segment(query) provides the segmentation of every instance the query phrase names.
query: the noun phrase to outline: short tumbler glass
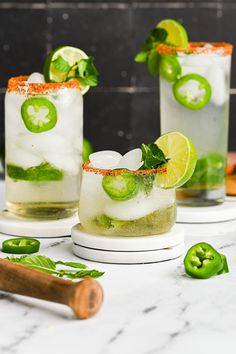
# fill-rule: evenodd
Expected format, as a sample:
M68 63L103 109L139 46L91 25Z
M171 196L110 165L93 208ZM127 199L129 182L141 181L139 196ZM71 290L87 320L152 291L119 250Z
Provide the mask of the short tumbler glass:
M159 52L163 58L167 59L166 63L172 63L173 69L180 72L175 82L171 81L171 72L168 72L170 80L161 74L160 80L161 134L171 131L177 130L191 138L197 150L198 155L198 159L195 171L191 179L177 191L177 200L180 204L189 205L214 205L223 202L225 197L225 177L226 161L228 138L229 104L230 73L231 63L232 45L227 43L198 43L192 43L185 49L160 45Z
M9 80L5 101L6 172L6 200L8 211L26 217L31 217L49 219L55 219L69 216L75 213L78 209L80 183L82 159L83 123L83 98L80 91L79 82L75 80L63 83L28 83L26 76L20 76Z
M90 162L86 162L83 166L83 170L79 210L79 216L81 224L84 230L91 234L113 236L143 236L154 235L168 232L174 224L176 219L176 201L174 189L162 189L158 187L155 181L156 174L162 172L159 170L143 170L131 171L122 169L120 170L110 170L94 168L90 165Z

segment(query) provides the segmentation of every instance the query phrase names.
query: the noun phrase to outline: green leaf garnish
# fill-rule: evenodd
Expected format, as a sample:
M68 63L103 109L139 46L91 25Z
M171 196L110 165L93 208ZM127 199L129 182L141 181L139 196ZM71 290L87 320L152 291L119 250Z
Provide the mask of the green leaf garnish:
M156 49L157 47L160 43L164 43L168 35L167 31L165 29L159 28L154 28L149 34L146 40L145 44L140 52L135 56L134 60L137 62L146 64L147 67L149 72L153 77L157 76L159 72L160 56L157 51Z
M55 261L52 260L48 257L40 255L36 255L34 256L8 257L6 259L12 262L14 262L28 267L40 271L45 272L49 274L53 274L57 276L72 279L82 278L88 276L93 278L97 278L103 275L105 273L92 269L93 270L84 269L88 267L83 264L75 262L71 262ZM66 267L77 268L77 269L58 269L57 265L62 265ZM76 270L79 268L82 270Z
M58 56L53 62L52 60L52 63L57 70L63 72L68 73L70 71L71 67L69 63L65 60L64 60L62 56Z
M95 58L91 57L86 58L88 59L83 59L79 60L77 70L77 77L81 84L84 86L88 85L89 86L97 86L98 84L98 72L93 62Z
M153 144L143 144L141 145L142 155L143 165L139 168L142 169L154 169L159 167L163 165L168 162L168 160L165 156L163 152L156 144L152 143Z

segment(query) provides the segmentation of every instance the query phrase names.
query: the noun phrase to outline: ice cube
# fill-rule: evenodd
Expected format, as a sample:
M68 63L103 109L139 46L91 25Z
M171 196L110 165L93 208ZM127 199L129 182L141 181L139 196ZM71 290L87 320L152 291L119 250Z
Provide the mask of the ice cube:
M227 98L227 93L226 78L223 70L219 65L215 64L210 67L210 68L207 74L207 78L211 86L212 90L212 100L216 105L220 106L224 104Z
M28 77L27 82L30 83L45 83L44 77L41 73L35 72L33 73Z
M38 154L33 154L17 147L16 146L11 149L7 149L6 159L7 163L8 164L12 164L18 166L19 166L25 169L30 168L30 167L39 165L44 162L43 158L37 155Z
M21 134L19 137L19 143L20 147L29 152L35 151L37 153L41 155L46 159L47 154L55 153L59 155L66 155L72 153L73 149L72 144L63 137L57 134L50 132L47 132L39 134Z
M57 168L62 170L68 173L69 174L74 175L78 174L80 166L80 164L76 159L69 155L64 155L49 153L47 155L47 162L51 164Z
M106 202L104 206L104 213L109 217L113 219L124 220L135 220L143 217L154 212L158 208L156 204L154 204L152 195L147 196L142 192L133 198L127 201L120 202L114 201L109 198Z
M105 151L101 151L90 154L89 159L93 167L96 168L111 169L116 168L120 161L122 157L122 155L116 151L104 150Z
M117 166L117 168L125 168L131 170L138 170L142 165L142 152L140 148L136 148L126 153L121 159Z

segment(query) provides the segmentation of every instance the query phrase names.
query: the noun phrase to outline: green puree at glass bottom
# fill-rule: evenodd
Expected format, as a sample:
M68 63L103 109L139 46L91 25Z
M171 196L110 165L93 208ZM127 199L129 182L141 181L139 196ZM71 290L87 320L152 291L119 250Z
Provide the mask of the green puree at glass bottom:
M175 222L176 216L176 209L174 205L159 209L154 212L143 217L138 219L128 221L126 220L119 220L113 219L104 214L99 215L96 219L90 221L91 223L90 227L93 228L95 233L100 231L103 235L116 236L140 236L152 234L156 233L157 234L163 233L169 231Z
M198 159L195 170L192 176L181 188L202 189L207 189L220 187L224 184L226 165L226 158L222 155L217 152L209 152L209 153L199 159Z
M15 180L29 181L36 182L58 181L59 181L63 180L64 174L62 170L57 169L48 163L42 163L42 164L25 169L21 167L15 165L9 164L7 164L7 176Z

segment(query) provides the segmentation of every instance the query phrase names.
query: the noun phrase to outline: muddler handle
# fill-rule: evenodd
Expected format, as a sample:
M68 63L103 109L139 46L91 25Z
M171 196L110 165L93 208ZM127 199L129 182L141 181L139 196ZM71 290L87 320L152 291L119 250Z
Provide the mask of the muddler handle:
M102 305L103 299L103 291L101 286L98 282L91 278L85 278L81 281L77 283L50 275L12 262L4 259L0 259L0 290L13 293L50 301L67 305L71 308L76 316L81 319L86 319L96 314Z

